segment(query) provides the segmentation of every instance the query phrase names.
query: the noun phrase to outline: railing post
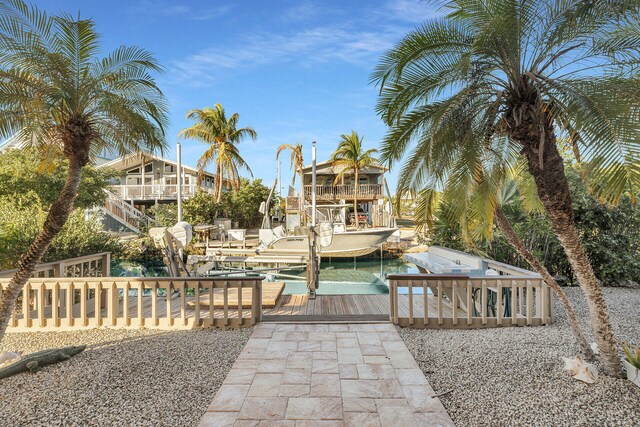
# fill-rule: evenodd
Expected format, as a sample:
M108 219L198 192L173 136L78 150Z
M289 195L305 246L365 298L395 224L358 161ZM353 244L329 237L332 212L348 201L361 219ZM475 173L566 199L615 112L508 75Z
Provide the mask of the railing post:
M532 314L533 310L533 289L532 285L531 280L527 280L526 283L526 319L527 325L530 325L531 323Z
M46 327L46 322L44 313L45 299L45 283L42 282L38 284L37 295L37 313L39 320L39 327Z
M186 309L186 301L187 283L186 281L182 281L180 288L180 304L182 325L187 327L188 320L187 322Z
M395 284L395 280L389 280L389 286L390 290L389 297L389 317L391 322L394 323L394 304Z
M60 288L59 283L56 283L53 288L52 293L51 310L52 308L52 322L55 327L60 327L59 314L59 300Z
M74 298L74 286L73 282L70 282L66 291L66 311L67 325L70 327L74 326L73 308Z
M548 299L549 309L550 323L554 323L555 321L555 316L554 295L554 289L552 288L548 288L548 294L549 298Z
M194 291L195 296L194 303L195 304L194 309L194 326L196 327L200 327L200 291L201 283L199 280L196 284Z
M473 301L473 295L472 297L473 289L472 282L469 278L466 281L466 299L467 321L467 325L471 325L473 321L472 320L473 312L475 309L475 305Z
M443 285L441 280L438 280L437 283L438 294L437 297L437 307L438 325L442 325L443 323L443 290Z
M111 254L112 253L108 252L102 255L102 269L101 273L102 277L110 277L110 268Z
M459 300L457 286L457 281L453 279L452 284L452 295L453 301L451 301L452 309L452 324L457 327L458 319L458 313L457 313L459 306Z
M414 322L413 303L413 281L409 279L408 284L408 294L409 314L409 325L412 326Z
M129 309L129 299L130 283L131 282L127 281L124 287L123 296L123 318L124 326L130 326Z
M238 301L238 308L237 310L239 322L238 326L240 327L242 326L243 318L242 320L243 315L243 311L242 306L243 302L242 299L243 295L242 294L244 283L244 281L240 281L239 284L238 289L238 293L237 297Z
M427 280L423 279L422 281L423 297L423 322L425 326L427 326L429 321L428 314L428 288L427 284L428 284Z
M486 325L487 324L488 298L488 291L487 284L486 280L482 280L481 285L481 290L482 312L482 325Z
M253 301L252 302L252 315L256 323L261 322L262 312L262 280L261 279L254 281L252 292Z
M172 304L171 293L173 289L173 283L174 282L170 281L166 289L166 313L167 325L169 326L173 326L172 309Z
M224 321L224 327L228 326L228 281L224 280L226 281L223 281L223 301Z

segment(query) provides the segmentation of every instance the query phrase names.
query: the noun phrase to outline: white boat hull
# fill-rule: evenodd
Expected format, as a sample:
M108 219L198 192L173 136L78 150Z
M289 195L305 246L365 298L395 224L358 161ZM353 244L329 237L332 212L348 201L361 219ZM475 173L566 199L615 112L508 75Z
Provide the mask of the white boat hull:
M373 228L369 229L354 231L348 231L341 233L334 233L330 245L320 248L320 256L324 258L358 257L367 255L379 249L380 245L384 243L397 229L395 228ZM293 235L279 238L273 242L265 249L260 252L266 254L272 251L282 253L289 253L294 254L305 253L309 251L308 237L303 235Z

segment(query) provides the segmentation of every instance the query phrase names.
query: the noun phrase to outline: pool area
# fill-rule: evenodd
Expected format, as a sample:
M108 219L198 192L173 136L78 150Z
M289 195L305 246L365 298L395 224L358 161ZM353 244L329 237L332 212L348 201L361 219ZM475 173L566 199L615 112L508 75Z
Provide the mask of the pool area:
M384 277L389 274L405 274L418 273L416 266L401 259L356 259L346 260L327 259L322 261L321 265L319 286L317 291L317 295L371 295L388 294L389 290ZM142 276L153 277L167 277L167 268L161 265L148 265L127 261L113 261L111 268L111 276L130 277ZM283 295L307 294L307 288L304 279L305 271L299 271L286 271L289 276L299 276L300 280L279 277L275 275L267 275L267 281L284 281L286 285ZM399 293L406 293L406 288L402 288ZM420 289L416 289L414 293L419 293Z

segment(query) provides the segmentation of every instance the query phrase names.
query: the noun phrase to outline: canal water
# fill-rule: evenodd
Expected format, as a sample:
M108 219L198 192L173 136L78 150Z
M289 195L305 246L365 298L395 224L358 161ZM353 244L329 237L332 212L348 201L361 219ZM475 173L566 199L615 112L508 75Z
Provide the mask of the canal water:
M418 273L417 267L400 259L322 259L319 280L318 295L356 294L385 294L389 292L385 277L390 274ZM145 276L150 277L167 277L167 268L161 265L146 265L125 261L120 262L116 261L112 265L111 272L112 276L133 277ZM267 274L267 281L284 281L286 286L283 294L303 294L307 292L304 270L298 271L286 271L287 277ZM300 277L298 280L289 276ZM400 289L401 294L406 290Z

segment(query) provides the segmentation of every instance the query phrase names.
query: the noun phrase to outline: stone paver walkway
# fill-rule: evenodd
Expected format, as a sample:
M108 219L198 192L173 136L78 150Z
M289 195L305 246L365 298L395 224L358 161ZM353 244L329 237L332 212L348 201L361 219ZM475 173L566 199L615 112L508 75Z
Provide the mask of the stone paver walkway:
M201 427L214 427L285 426L295 427L324 426L382 426L454 426L452 421L423 374L392 324L275 324L261 323L256 327L252 336L238 358L200 423Z

